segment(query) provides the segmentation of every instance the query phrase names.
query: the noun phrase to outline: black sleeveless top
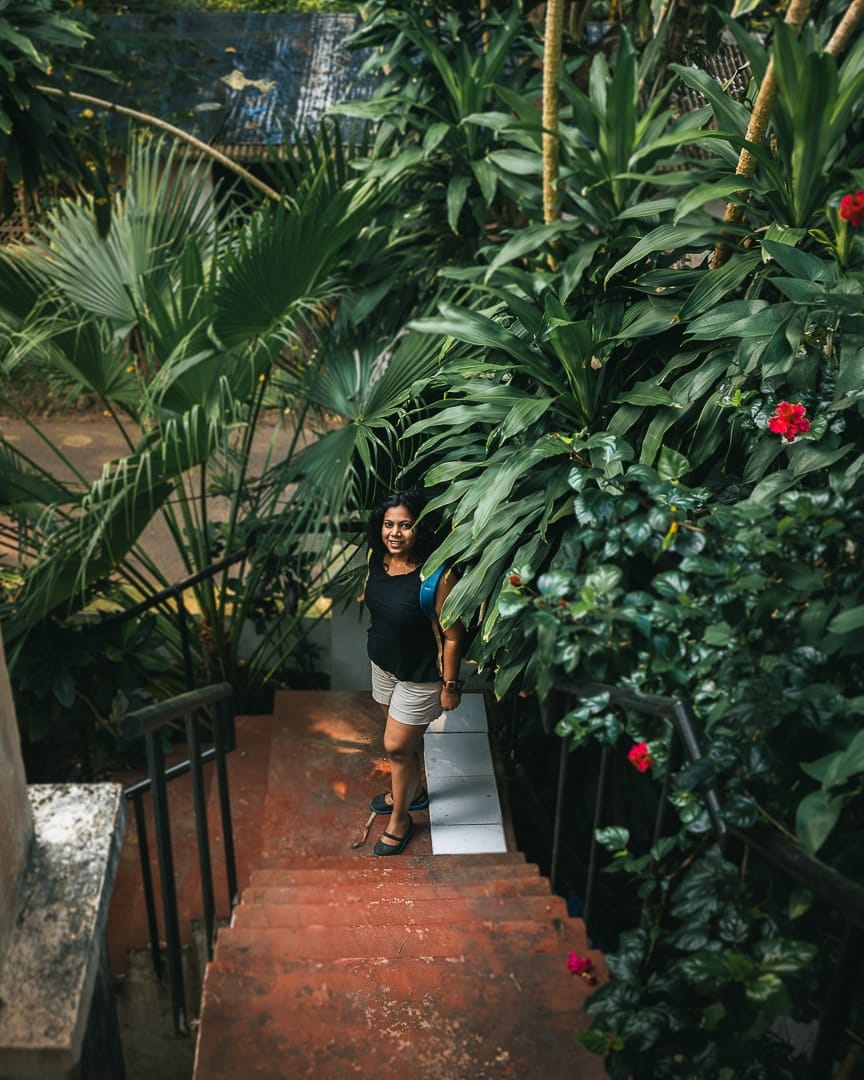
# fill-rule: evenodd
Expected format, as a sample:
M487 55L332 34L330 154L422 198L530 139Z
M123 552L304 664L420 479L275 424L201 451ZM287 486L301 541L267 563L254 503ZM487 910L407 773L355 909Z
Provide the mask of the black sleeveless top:
M365 602L370 612L371 622L368 632L367 650L370 660L399 680L426 683L440 681L439 640L435 632L437 624L424 615L419 605L420 569L404 575L389 576L384 569L381 558L372 556L365 591Z

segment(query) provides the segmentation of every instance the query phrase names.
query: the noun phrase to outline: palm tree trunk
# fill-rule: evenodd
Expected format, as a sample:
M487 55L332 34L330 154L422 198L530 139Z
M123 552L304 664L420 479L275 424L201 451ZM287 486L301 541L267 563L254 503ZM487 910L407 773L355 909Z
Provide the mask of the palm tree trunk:
M544 222L548 224L560 219L560 199L558 191L559 167L559 82L561 66L564 6L564 0L548 0L546 8L543 72L542 154L543 166L543 196Z
M175 126L157 117L88 95L49 86L38 86L38 90L47 95L76 101L132 118L149 126L156 127L193 146L200 152L242 178L251 186L278 203L284 201L284 197L233 160L203 141Z
M777 93L772 57L767 68L756 99L745 137L748 142L756 144L762 142L766 134ZM807 18L810 8L810 0L792 0L783 21L797 32ZM757 162L755 157L745 148L740 153L735 175L751 178L755 172ZM710 266L715 269L725 264L731 255L731 248L723 241L716 245ZM743 219L743 194L740 202L727 204L723 222L734 223Z

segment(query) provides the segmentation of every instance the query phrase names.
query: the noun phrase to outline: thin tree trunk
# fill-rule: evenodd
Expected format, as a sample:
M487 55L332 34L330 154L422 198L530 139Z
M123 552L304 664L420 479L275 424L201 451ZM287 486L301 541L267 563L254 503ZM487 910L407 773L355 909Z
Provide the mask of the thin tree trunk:
M156 127L193 146L203 154L242 178L250 185L271 199L278 202L284 201L284 196L256 177L232 159L196 137L157 117L88 95L49 86L38 86L38 90L47 95L76 101L135 119L149 126Z
M767 68L756 99L745 137L748 142L756 144L762 142L766 134L777 93L772 56ZM808 16L810 8L810 0L792 0L783 21L797 32ZM735 175L751 178L755 172L757 160L745 147L740 153ZM725 264L731 255L731 247L723 241L716 245L710 266L715 269ZM724 218L725 223L735 223L743 218L743 195L740 203L727 203Z
M824 51L836 58L845 50L858 26L864 18L864 0L853 0L826 46Z
M558 188L559 172L559 83L561 66L564 6L564 0L549 0L546 7L543 71L543 133L542 138L544 222L548 224L560 219L561 212Z

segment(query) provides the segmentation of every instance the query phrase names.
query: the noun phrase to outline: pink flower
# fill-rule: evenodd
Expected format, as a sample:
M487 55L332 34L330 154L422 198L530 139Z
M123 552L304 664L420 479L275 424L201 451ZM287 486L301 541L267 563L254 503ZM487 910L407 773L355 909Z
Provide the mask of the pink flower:
M593 973L593 963L590 957L577 954L575 951L571 951L568 958L567 963L568 970L573 974L580 976L592 985L595 981Z
M651 754L647 743L641 742L633 745L628 753L628 759L640 773L644 773L654 766L655 762Z
M840 200L839 213L840 217L854 227L861 227L864 223L864 190L860 190L856 192L844 195Z
M797 435L809 431L811 422L805 416L806 408L799 403L793 403L782 401L777 406L774 412L767 422L768 430L783 437L788 441L792 441Z

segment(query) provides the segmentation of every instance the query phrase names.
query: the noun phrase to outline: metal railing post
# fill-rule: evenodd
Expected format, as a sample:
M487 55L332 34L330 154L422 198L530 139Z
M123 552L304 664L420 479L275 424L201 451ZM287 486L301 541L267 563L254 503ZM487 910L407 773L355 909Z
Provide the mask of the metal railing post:
M171 996L172 1014L176 1030L183 1035L188 1033L182 960L170 824L166 782L164 772L164 755L162 749L159 730L149 730L145 736L149 774L152 786L153 808L166 944L166 957Z
M227 769L227 751L234 748L233 713L225 701L215 704L213 711L213 736L215 755L217 787L219 800L229 902L232 908L238 901L239 895Z
M142 876L151 955L155 976L161 981L163 971L162 956L159 941L159 933L156 910L155 894L150 863L149 843L141 791L136 791L130 796L133 805Z
M553 839L550 872L550 885L554 890L557 877L561 840L562 822L564 810L564 803L568 766L568 750L566 738L560 738L559 761L554 822L553 827Z
M212 959L215 942L215 907L205 788L201 756L200 735L198 715L196 711L185 716L184 721L189 756L197 848L208 959Z
M162 960L149 860L149 849L142 800L144 792L151 791L165 931L165 954L175 1029L182 1034L188 1034L183 967L167 788L168 782L191 772L199 867L208 944L208 958L212 958L215 935L215 907L203 767L204 762L216 759L221 818L226 852L226 869L231 907L237 900L237 881L226 762L226 746L230 745L233 711L231 707L232 687L225 682L183 694L171 700L126 715L120 722L120 732L127 737L144 736L149 777L125 789L126 798L134 802L154 968L161 979ZM161 742L161 731L164 725L184 717L190 758L166 769ZM201 751L198 710L211 705L213 718L213 747Z
M603 745L601 751L601 757L592 828L588 868L586 880L583 919L587 928L591 911L597 868L597 853L598 845L596 833L603 815L608 778L610 751L608 746Z

